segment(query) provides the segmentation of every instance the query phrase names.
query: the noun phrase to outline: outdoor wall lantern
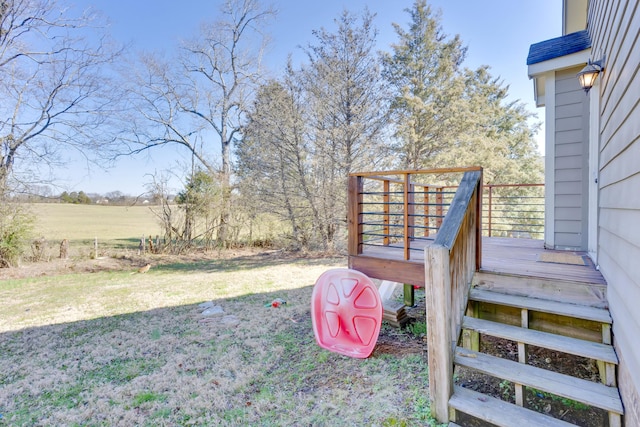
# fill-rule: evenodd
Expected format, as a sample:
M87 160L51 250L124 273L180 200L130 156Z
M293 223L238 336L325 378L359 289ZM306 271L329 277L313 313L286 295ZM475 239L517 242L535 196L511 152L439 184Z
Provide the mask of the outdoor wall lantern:
M599 73L604 70L603 62L605 61L603 59L593 62L589 59L587 64L577 75L581 88L585 90L586 94L592 88Z

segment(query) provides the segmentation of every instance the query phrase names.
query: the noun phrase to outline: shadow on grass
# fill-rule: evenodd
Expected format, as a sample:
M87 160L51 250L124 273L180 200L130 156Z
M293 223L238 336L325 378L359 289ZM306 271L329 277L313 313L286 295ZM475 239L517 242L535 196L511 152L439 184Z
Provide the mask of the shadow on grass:
M0 425L193 425L416 425L425 423L428 407L416 406L415 398L426 391L426 366L422 354L392 352L392 340L404 341L406 337L386 329L385 347L378 348L370 359L353 359L327 352L316 345L312 329L309 305L312 287L305 287L213 300L225 312L220 316L206 317L197 303L24 329L0 334ZM275 297L287 299L288 305L278 308L267 307ZM245 260L244 268L263 265L255 260Z

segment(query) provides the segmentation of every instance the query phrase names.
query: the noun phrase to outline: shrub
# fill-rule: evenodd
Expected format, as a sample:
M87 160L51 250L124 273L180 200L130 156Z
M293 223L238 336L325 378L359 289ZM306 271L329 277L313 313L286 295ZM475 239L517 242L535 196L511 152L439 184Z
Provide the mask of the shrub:
M0 268L15 266L18 262L25 250L25 243L28 242L33 226L34 218L23 205L12 203L0 203Z

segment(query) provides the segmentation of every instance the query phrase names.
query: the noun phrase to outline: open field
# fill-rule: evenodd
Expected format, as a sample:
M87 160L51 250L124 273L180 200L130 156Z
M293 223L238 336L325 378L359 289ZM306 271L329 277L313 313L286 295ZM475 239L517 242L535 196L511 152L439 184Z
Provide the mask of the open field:
M148 206L117 206L95 205L53 204L30 204L31 211L37 216L36 229L37 235L41 235L50 240L83 240L92 239L96 237L100 240L111 240L139 238L143 235L147 236L159 234L161 230L158 221Z
M50 260L59 256L59 245L64 238L69 240L69 256L73 258L87 258L94 248L94 239L98 238L98 256L130 256L137 253L141 237L150 237L162 236L162 230L159 222L152 210L160 208L152 206L119 206L33 203L28 205L30 212L36 217L33 238L45 238L45 254L38 259ZM264 214L253 220L251 227L251 239L262 241L272 241L277 234L282 232L283 225L277 218ZM239 238L248 238L248 229L242 229Z
M428 387L425 345L421 335L384 326L373 356L365 360L353 359L327 352L316 345L311 326L310 303L312 286L318 276L329 268L345 266L344 258L307 259L286 258L277 253L242 256L230 259L182 261L153 266L147 274L131 274L132 269L0 280L1 311L0 328L0 425L150 425L326 426L343 425L391 426L428 425ZM209 300L223 309L223 314L211 317L202 316L198 304ZM265 306L275 298L287 299L287 305L277 309Z

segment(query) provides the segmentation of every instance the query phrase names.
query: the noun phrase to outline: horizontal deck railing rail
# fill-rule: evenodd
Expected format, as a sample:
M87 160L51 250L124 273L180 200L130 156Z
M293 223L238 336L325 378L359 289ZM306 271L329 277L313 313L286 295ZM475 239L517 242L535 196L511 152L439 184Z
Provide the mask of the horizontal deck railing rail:
M544 184L489 184L483 186L483 235L490 237L505 237L542 239L544 235L544 221L545 209Z
M404 259L422 259L422 251L425 246L434 240L443 222L464 172L480 170L477 168L446 168L448 169L408 170L350 174L349 182L349 255L360 255L369 247L381 247L402 249Z

